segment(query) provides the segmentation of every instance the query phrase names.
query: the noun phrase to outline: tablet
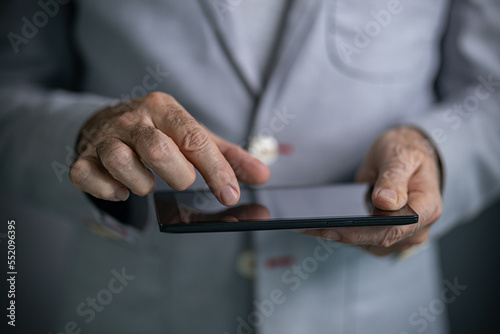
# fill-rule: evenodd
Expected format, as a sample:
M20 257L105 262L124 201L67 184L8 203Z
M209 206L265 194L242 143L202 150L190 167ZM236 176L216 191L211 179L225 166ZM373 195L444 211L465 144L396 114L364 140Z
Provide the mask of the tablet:
M157 216L159 227L161 232L176 233L221 232L288 229L293 230L342 227L400 225L413 224L418 222L418 215L407 205L396 211L386 211L375 208L371 202L371 185L362 183L353 183L306 187L260 188L241 187L241 194L239 202L231 207L222 206L209 190L169 191L155 192L154 196Z

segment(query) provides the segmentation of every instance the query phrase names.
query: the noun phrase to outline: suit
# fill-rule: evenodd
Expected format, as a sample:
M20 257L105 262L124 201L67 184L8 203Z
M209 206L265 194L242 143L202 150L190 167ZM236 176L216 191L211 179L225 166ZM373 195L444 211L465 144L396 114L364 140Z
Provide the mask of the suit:
M440 276L435 239L491 202L500 192L500 92L500 45L498 41L500 6L495 2L430 0L420 1L294 1L287 12L269 73L264 77L252 66L241 40L237 8L225 13L218 1L90 1L57 2L57 11L53 16L34 0L22 8L6 3L5 33L1 48L0 97L2 102L0 151L5 159L16 164L2 164L3 195L24 221L33 220L32 213L14 208L30 208L42 222L60 222L64 234L73 240L57 242L68 256L58 278L74 283L61 286L64 292L52 305L47 330L59 331L71 320L84 331L96 333L190 333L195 332L244 333L306 332L323 333L446 333L445 304L461 292L458 278ZM357 248L311 238L290 231L196 235L165 235L158 232L150 197L147 222L141 230L125 227L105 216L121 238L112 241L95 236L81 222L94 227L93 204L73 187L67 176L77 133L87 118L102 107L121 99L139 97L155 90L171 94L201 123L227 140L246 147L250 139L260 134L271 134L281 144L293 146L293 154L282 154L271 167L270 185L300 185L350 181L376 137L391 126L403 124L419 128L433 140L443 162L443 217L432 227L429 247L402 262L395 256L375 258ZM252 248L256 265L252 279L235 270L240 255ZM130 279L119 288L109 283L124 269ZM268 265L281 257L289 260L282 266ZM157 190L167 187L157 179ZM97 299L95 308L86 297ZM195 186L204 184L198 176Z

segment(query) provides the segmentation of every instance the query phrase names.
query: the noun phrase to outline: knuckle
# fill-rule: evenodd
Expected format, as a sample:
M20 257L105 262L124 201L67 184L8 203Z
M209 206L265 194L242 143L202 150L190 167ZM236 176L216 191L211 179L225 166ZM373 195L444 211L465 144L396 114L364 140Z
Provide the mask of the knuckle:
M136 195L141 196L145 196L153 192L155 188L155 185L154 180L153 182L149 182L139 186L133 191Z
M165 93L157 91L148 94L144 96L143 102L146 106L155 107L159 105L163 105L164 104L170 100L174 99L169 95Z
M441 216L443 212L443 208L441 203L440 203L437 209L435 214L436 216L435 215L435 220L438 220Z
M425 152L419 147L415 147L411 149L409 153L409 164L415 168L421 164L425 157Z
M181 128L190 122L192 118L190 114L182 108L183 107L174 100L171 101L164 105L165 114L167 115L170 123L174 126Z
M91 167L89 164L82 160L77 160L72 166L70 172L70 178L72 182L76 187L80 189L84 187L85 184L87 184L91 174Z
M171 155L172 151L171 145L166 141L157 142L159 141L157 141L153 143L155 144L150 145L147 151L146 150L146 155L149 162L151 165L155 166L159 165L165 162L169 155Z
M209 145L209 138L207 133L201 127L197 125L188 130L182 139L181 144L182 149L188 152L199 152L205 150Z
M379 243L379 246L385 247L387 248L393 245L402 239L404 235L404 233L402 229L398 227L391 227L384 233L382 238Z
M103 164L107 167L112 168L116 170L120 170L128 168L132 163L134 159L134 155L131 149L124 144L118 140L114 138L107 138L99 143L96 148L96 152L99 158Z
M441 201L439 201L439 202L435 209L430 218L430 220L433 224L435 222L441 217L442 213L443 210Z
M131 150L125 147L115 147L109 152L107 157L109 166L119 171L127 169L132 165L134 158L133 154Z
M208 172L208 176L212 179L214 179L226 181L227 177L227 173L224 167L221 163L217 163L216 165L211 168L210 169Z
M409 169L409 167L403 161L398 158L393 158L395 159L390 159L387 163L383 168L384 172L382 174L382 178L385 180L390 181L397 178L403 177Z
M90 194L93 196L102 199L112 199L114 196L114 188L110 187L102 187L98 189L96 189Z
M428 234L427 233L423 233L423 234L416 235L410 238L409 237L408 244L411 246L415 246L423 244L427 239Z
M207 175L209 180L212 185L216 187L218 185L233 183L236 178L234 171L224 160L219 160L215 165L208 170L206 175Z
M138 144L137 150L140 156L147 161L150 165L155 166L164 163L167 157L172 154L173 150L172 144L167 140L161 137L159 130L149 126L138 125L133 130L131 135L132 141Z
M149 126L145 126L141 124L137 124L133 126L132 127L130 131L130 138L133 143L141 143L146 144L146 145L151 143L156 135L156 129L153 127Z
M96 144L96 148L95 148L97 156L101 159L106 157L114 148L116 145L118 140L114 138L108 137L101 140L101 141Z
M131 112L125 112L115 117L112 121L112 126L117 129L125 129L129 128L133 123L134 125L134 121L131 116Z
M161 94L162 100L163 98L164 103L171 105L173 104L178 105L178 103L176 99L171 95L166 93L161 92L157 92L155 93Z
M177 191L183 191L185 190L195 182L196 176L196 172L192 171L186 175L182 177L177 178L173 181L169 183L170 187Z
M390 177L398 176L403 176L413 172L421 163L423 159L423 152L419 148L405 145L398 143L394 143L389 145L388 151L389 156L388 157L387 162L384 167L389 174L387 175Z
M156 134L156 129L150 126L146 126L139 124L135 124L130 130L130 141L135 144L141 146L145 146L147 147L151 145L154 141Z

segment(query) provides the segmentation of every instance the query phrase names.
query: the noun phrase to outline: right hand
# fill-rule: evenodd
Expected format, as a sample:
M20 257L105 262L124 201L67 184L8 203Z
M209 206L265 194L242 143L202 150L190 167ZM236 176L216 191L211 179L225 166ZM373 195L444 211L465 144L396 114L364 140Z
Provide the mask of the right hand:
M99 198L112 201L122 201L128 198L129 190L138 195L143 196L154 191L155 180L150 168L172 188L179 191L187 189L196 179L195 168L199 171L215 196L224 205L231 206L238 202L240 194L238 180L250 184L260 184L266 182L271 174L268 167L241 148L215 135L201 125L172 97L163 93L155 92L135 100L112 107L102 109L92 116L82 128L77 145L78 156L71 168L70 177L74 185L79 189Z

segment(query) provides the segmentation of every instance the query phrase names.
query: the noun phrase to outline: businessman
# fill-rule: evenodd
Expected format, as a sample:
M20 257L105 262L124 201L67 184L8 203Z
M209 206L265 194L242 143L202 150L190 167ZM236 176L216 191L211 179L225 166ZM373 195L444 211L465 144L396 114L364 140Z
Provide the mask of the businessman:
M483 208L500 194L500 45L498 41L500 4L470 0L376 1L201 1L44 1L20 5L10 1L3 5L1 54L2 156L16 164L2 164L2 182L15 198L46 213L56 213L75 226L104 224L137 236L135 243L93 237L90 231L75 227L79 240L68 246L73 255L70 292L50 307L56 315L49 330L60 331L72 317L79 329L91 332L260 333L360 333L446 333L445 301L461 284L442 292L436 239L451 228ZM163 235L158 232L149 194L162 188L179 190L207 185L217 199L227 207L237 204L240 194L239 182L272 186L309 185L356 181L373 182L373 204L383 210L396 210L407 203L420 215L418 224L398 227L329 229L294 232L281 231L227 234ZM109 280L110 269L123 267L134 278L108 306L97 282ZM96 304L79 304L97 292ZM143 219L138 230L126 225ZM84 305L94 305L92 318ZM431 303L441 299L440 308Z

